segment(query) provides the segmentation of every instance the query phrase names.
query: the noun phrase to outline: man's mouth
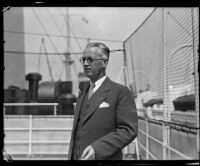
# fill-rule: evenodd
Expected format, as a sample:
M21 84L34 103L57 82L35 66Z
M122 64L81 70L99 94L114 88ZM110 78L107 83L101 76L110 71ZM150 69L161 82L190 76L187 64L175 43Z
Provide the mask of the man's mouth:
M83 69L86 71L84 72L90 72L92 70L88 68Z

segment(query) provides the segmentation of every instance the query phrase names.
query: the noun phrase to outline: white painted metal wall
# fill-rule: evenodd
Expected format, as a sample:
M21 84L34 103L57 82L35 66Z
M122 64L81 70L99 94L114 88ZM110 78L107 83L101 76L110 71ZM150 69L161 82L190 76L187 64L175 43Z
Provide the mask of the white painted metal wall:
M4 122L5 140L4 140L6 152L12 155L14 159L26 159L31 158L38 159L36 158L45 159L67 159L68 150L72 127L73 121L73 116L33 116L31 115L27 116L25 115L15 116L8 115L4 117Z

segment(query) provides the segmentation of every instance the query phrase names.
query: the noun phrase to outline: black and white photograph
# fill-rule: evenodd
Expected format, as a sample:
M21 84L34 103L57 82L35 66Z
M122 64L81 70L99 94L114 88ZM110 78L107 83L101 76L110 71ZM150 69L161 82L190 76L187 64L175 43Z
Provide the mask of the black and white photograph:
M4 6L2 10L3 16L3 104L2 108L3 122L3 146L2 153L4 162L27 161L47 161L60 160L64 161L85 160L107 161L111 160L135 162L157 161L189 161L198 164L199 156L199 52L199 7L139 7L57 6Z

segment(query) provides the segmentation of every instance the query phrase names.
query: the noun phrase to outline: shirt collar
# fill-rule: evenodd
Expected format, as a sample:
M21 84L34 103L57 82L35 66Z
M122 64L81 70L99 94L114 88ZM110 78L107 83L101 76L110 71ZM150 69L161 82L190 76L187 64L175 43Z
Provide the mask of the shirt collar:
M107 76L106 75L104 76L98 80L94 83L95 85L95 89L98 89L106 78ZM91 81L90 84L91 86Z

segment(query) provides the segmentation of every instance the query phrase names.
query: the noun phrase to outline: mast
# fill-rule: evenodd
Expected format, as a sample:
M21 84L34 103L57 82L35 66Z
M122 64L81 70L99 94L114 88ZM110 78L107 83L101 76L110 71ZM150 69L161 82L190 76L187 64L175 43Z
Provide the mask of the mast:
M70 57L70 38L68 37L66 39L67 46L67 50L65 54L66 69L66 81L71 81L71 73L69 61L71 60ZM70 30L69 19L70 15L69 17L69 10L67 6L66 11L66 18L67 32L67 36L71 36L70 35Z

